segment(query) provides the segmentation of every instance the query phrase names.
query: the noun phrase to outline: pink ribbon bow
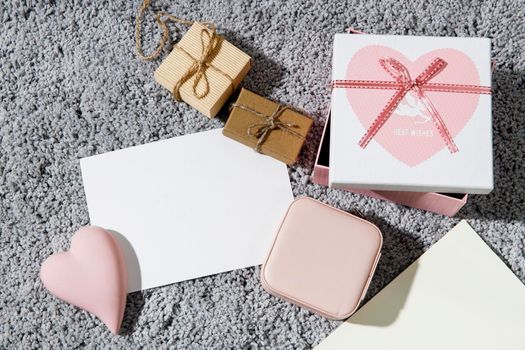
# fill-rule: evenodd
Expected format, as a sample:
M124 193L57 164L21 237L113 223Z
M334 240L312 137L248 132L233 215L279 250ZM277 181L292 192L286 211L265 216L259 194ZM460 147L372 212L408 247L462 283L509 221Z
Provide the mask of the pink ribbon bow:
M409 91L414 91L418 99L421 100L431 117L441 136L444 140L450 152L455 153L458 149L445 123L439 113L425 93L425 91L434 91L458 93L491 94L491 88L482 86L459 84L429 83L429 81L443 70L447 64L443 59L439 58L434 59L431 63L416 79L412 79L406 67L398 61L390 57L386 57L379 60L380 65L394 78L394 81L341 80L335 80L332 84L332 88L357 88L380 89L392 89L396 91L380 113L373 122L359 142L360 147L365 148L371 140L377 133L392 114Z

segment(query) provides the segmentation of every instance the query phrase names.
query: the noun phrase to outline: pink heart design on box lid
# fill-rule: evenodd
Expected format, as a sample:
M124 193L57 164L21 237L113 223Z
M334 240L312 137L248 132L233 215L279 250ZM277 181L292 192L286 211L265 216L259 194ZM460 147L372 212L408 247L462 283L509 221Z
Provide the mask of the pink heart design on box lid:
M112 333L116 334L120 328L124 313L127 291L127 272L122 252L115 238L108 232L100 227L92 226L87 226L79 229L72 237L70 250L66 252L53 254L44 261L41 267L40 277L46 289L58 298L93 314L106 324Z
M412 61L398 51L385 46L372 45L363 48L356 52L348 64L346 74L346 80L371 80L392 81L393 79L380 65L379 60L385 57L393 57L407 68L413 78L417 77L435 58L441 58L447 62L447 66L430 81L434 83L479 85L479 74L473 61L463 52L453 49L438 49L429 52ZM413 93L409 92L387 121L373 138L377 142L388 152L397 159L409 166L415 166L428 159L446 147L429 115ZM479 94L452 93L433 91L426 91L427 95L439 112L453 138L458 135L468 122L476 109L479 99ZM346 89L347 98L354 112L365 130L370 126L395 92L395 90L367 89Z

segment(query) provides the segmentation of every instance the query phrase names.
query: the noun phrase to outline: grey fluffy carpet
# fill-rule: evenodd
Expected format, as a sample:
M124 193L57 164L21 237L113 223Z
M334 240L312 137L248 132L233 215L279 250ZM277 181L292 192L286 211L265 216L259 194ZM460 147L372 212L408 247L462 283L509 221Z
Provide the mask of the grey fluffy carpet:
M347 1L291 1L239 2L225 0L171 1L155 1L152 7L185 17L216 22L224 36L254 58L254 66L243 85L264 96L305 109L316 121L298 164L289 170L295 196L308 195L348 211L358 210L381 228L385 237L383 255L368 296L376 293L464 217L521 280L525 282L524 165L525 62L524 1ZM40 263L49 255L68 248L71 235L81 226L89 223L78 158L222 126L226 115L211 121L184 104L175 104L169 93L154 82L153 71L161 61L143 63L134 57L134 19L138 1L24 1L0 2L0 233L0 348L23 349L123 348L128 349L183 348L196 349L250 348L302 349L313 347L339 325L266 294L258 284L259 267L240 270L129 295L121 336L114 336L92 315L57 300L44 289L38 277ZM350 26L372 33L492 37L492 55L498 64L493 79L495 189L489 196L474 195L456 217L450 218L311 184L310 176L329 98L332 36ZM160 35L150 12L146 20L144 40L151 48Z

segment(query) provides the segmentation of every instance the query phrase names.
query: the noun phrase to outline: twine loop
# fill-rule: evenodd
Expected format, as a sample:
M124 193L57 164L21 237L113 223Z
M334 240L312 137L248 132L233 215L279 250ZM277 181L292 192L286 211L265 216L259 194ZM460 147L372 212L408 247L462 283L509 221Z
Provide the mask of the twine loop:
M178 102L182 101L180 90L183 84L191 78L195 76L193 83L192 90L195 97L201 99L207 96L210 90L209 84L209 80L206 72L209 67L224 76L230 83L230 87L233 92L233 78L221 70L210 63L216 55L220 49L221 43L221 38L216 32L216 28L214 24L206 22L198 22L205 27L201 31L200 36L202 49L200 57L196 58L178 44L174 47L187 55L193 62L189 68L175 84L172 92L175 98ZM150 61L156 59L161 53L170 38L169 22L181 24L187 26L192 26L195 22L176 17L166 12L156 12L155 19L162 31L162 35L156 48L148 56L142 49L141 33L142 19L145 12L150 4L150 0L144 0L139 8L135 24L135 42L136 54L141 60ZM198 88L202 81L204 87L200 93Z

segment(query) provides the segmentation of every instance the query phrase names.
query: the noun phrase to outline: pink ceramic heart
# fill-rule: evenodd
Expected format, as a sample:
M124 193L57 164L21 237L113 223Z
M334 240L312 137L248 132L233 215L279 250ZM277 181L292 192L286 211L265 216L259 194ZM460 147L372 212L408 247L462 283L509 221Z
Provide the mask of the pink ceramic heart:
M413 94L409 93L379 131L373 139L394 157L409 166L415 166L428 159L447 146L441 137L432 120L421 103ZM388 47L375 45L365 47L357 51L347 66L346 79L359 80L377 80L390 81L394 79L380 66L379 59L387 56L392 57L402 63L409 71L413 80L436 58L442 58L447 62L447 66L429 82L434 83L444 83L478 85L480 81L478 72L474 63L466 54L454 49L439 49L426 53L413 62L398 51ZM479 94L469 94L438 92L426 92L443 119L453 138L463 129L473 114L477 106L479 98ZM395 92L394 90L347 89L347 97L354 111L366 131ZM462 146L456 142L460 153ZM449 154L452 158L455 154Z
M70 250L66 252L54 254L45 260L41 266L40 277L45 287L57 297L71 304L81 308L97 316L101 321L105 323L112 333L116 334L120 328L123 317L127 292L127 274L123 255L116 241L109 232L101 228L93 226L87 226L80 229L73 235Z

